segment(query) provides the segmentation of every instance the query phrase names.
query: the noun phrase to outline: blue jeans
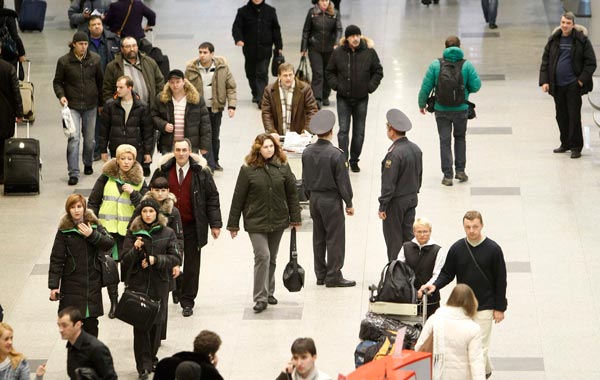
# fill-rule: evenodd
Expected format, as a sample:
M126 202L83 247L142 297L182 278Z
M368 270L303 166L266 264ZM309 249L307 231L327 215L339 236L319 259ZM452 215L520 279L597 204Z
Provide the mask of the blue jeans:
M343 150L347 160L348 158L348 150L351 117L353 119L352 132L352 140L350 145L349 160L350 164L357 164L362 150L364 140L367 111L369 96L360 99L348 98L338 95L336 96L339 128L338 137L338 144L340 149Z
M440 149L441 167L445 178L453 178L453 160L451 140L454 135L454 163L456 172L464 172L466 163L466 142L467 116L467 110L463 111L435 111L435 115L437 124L440 142Z
M481 0L482 7L484 16L486 23L496 23L497 12L498 6L498 0Z
M80 138L83 134L83 147L82 160L85 166L92 166L93 160L95 127L97 111L96 107L88 110L70 110L76 127L76 135L73 137L68 139L67 149L68 177L79 177L80 170L79 167L79 154Z

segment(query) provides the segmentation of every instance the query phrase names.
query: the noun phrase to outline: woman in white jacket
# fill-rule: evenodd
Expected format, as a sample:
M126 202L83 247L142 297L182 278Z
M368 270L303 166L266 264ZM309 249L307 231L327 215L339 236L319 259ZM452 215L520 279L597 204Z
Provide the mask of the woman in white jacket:
M453 290L445 306L440 308L428 319L414 349L419 350L433 333L433 380L485 380L485 369L479 325L472 320L477 311L478 303L471 288L465 284L458 284Z

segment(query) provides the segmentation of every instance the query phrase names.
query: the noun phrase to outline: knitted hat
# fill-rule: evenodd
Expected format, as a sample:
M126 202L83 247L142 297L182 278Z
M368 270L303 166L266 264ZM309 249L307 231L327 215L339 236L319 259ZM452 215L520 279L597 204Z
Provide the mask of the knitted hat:
M140 202L140 210L142 210L146 207L152 207L156 212L158 214L160 207L159 203L155 200L152 198L146 198Z
M345 30L345 38L347 38L354 35L362 35L362 33L359 27L355 25L349 25Z
M83 41L88 42L88 37L86 33L82 31L79 31L74 34L72 41L74 43Z
M116 158L119 159L122 153L129 153L133 154L133 158L135 161L137 154L137 150L134 146L127 144L122 144L117 147L116 152Z

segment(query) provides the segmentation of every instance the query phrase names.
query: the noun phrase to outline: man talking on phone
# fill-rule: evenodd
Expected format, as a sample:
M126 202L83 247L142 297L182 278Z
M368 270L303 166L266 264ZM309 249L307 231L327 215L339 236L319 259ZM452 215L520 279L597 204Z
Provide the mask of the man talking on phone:
M332 380L332 377L317 369L315 364L317 357L316 347L313 338L297 338L291 346L292 357L291 359L276 380L299 380L303 379L320 380Z

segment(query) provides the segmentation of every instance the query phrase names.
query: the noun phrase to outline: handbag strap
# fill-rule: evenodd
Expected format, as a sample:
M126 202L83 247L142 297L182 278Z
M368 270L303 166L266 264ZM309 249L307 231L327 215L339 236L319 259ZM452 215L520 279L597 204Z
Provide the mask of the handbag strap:
M116 34L120 37L123 30L126 24L131 13L131 11L133 6L134 0L131 0L130 3L127 13L124 19L120 28Z
M491 282L483 270L482 270L474 256L471 250L466 238L464 238L464 241L468 251L475 265L479 271L485 279L490 287L491 288L493 289Z
M297 253L296 232L296 227L292 227L291 229L290 248L290 262L297 264Z

